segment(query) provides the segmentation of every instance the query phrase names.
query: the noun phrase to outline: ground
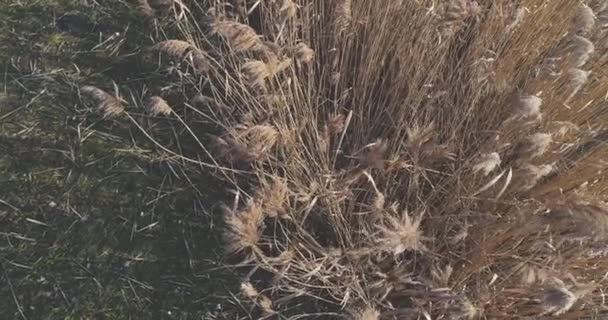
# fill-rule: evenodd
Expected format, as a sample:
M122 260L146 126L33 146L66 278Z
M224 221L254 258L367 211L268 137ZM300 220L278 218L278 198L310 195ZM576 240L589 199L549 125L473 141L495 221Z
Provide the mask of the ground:
M221 253L214 212L218 202L217 189L203 173L184 178L184 174L166 162L150 156L140 132L123 120L104 120L82 102L77 89L83 85L98 85L111 90L113 80L123 88L136 88L146 82L153 82L154 75L137 57L148 39L140 19L135 18L131 3L119 0L0 0L0 61L2 69L2 86L0 100L0 319L227 319L228 309L240 309L229 302L236 278L219 262Z

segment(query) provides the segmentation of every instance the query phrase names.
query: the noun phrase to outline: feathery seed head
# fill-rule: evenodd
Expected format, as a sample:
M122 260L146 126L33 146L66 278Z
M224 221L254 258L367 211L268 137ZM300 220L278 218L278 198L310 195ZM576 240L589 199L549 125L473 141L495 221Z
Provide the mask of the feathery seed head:
M272 72L270 67L263 61L256 60L246 62L242 67L243 72L247 79L250 85L255 88L264 88L266 79L272 76Z
M235 52L239 52L251 50L265 50L266 48L260 36L250 26L232 21L217 21L212 24L213 32L220 35L227 41L229 45Z
M575 68L570 68L567 73L569 83L569 87L571 91L570 95L566 101L568 101L576 95L583 87L587 82L591 71L586 71L581 69Z
M420 149L424 145L428 143L434 139L435 133L435 127L432 122L430 125L424 126L415 125L411 127L406 127L407 135L407 146L413 149Z
M528 160L533 159L542 155L547 151L549 147L552 142L552 135L545 133L535 133L517 145L513 153L518 158L516 159L520 162Z
M170 115L172 111L171 107L168 104L164 99L158 96L152 96L148 101L146 105L147 109L151 114L155 116L160 115Z
M248 129L243 130L234 137L229 137L223 138L215 136L211 136L214 148L217 150L219 157L229 161L242 162L251 162L261 160L266 158L267 154L275 144L278 138L278 132L273 127L261 125L259 126L254 126Z
M228 229L225 231L224 238L226 242L226 247L229 253L240 253L257 247L261 234L261 229L264 218L263 211L260 205L253 201L249 201L246 208L239 212L234 212L228 211L225 219Z
M545 133L536 133L529 138L530 146L530 152L531 150L530 158L535 158L542 155L547 151L549 147L552 142L552 135Z
M246 297L254 301L259 296L259 292L255 288L251 282L243 282L245 283L241 283L241 294Z
M473 171L476 173L480 171L486 176L495 169L500 166L501 162L501 158L497 152L493 152L491 153L482 155L479 160L477 164L473 167Z
M336 3L335 15L336 33L341 34L346 33L351 26L352 20L352 0L338 0Z
M338 115L331 117L328 122L327 126L329 133L333 135L334 134L342 133L344 130L346 117L342 114L338 114Z
M273 304L271 300L266 296L261 294L258 298L258 304L263 313L267 316L270 315L275 314L275 312L273 308Z
M449 0L446 4L445 11L443 15L443 19L442 23L443 27L443 33L447 35L453 34L464 24L465 20L471 17L475 17L481 13L481 9L477 1L469 0Z
M243 143L245 148L246 154L250 156L254 160L262 158L276 143L278 139L279 133L274 127L266 125L255 125L240 132L237 139Z
M592 31L595 24L596 17L593 11L590 7L586 5L582 5L580 9L578 14L575 19L575 31L579 33L588 33Z
M291 63L291 59L287 59L280 61L272 60L266 63L262 61L258 60L249 61L243 64L242 68L243 72L247 79L249 83L253 88L264 89L266 80L273 77L280 72L287 68Z
M608 9L608 0L596 0L594 1L593 2L593 9L592 7L593 12L598 13L602 13Z
M527 14L528 13L528 9L524 7L520 8L518 8L516 12L512 22L506 27L506 32L510 32L517 28L522 22Z
M592 42L586 38L581 36L575 35L572 40L572 55L574 60L573 63L575 67L581 67L586 64L589 59L594 52L595 48Z
M295 58L298 62L303 64L307 64L313 61L315 56L315 52L304 43L298 43L295 47L294 45Z
M379 227L381 234L378 240L378 244L384 251L391 252L396 256L408 250L419 251L424 249L424 246L422 242L425 239L420 228L421 219L416 217L412 218L406 211L400 219L393 216L387 216L387 225L381 226Z
M536 166L529 164L525 164L519 171L518 177L519 181L516 185L519 190L523 191L527 191L531 189L537 185L538 181L552 172L554 168L552 164Z
M192 64L195 72L197 75L201 75L206 73L210 70L209 60L206 55L205 52L199 49L193 49L191 53Z
M367 168L377 168L379 169L384 167L385 154L388 148L387 144L383 140L379 140L366 146L362 154L359 158L362 165Z
M284 207L289 195L289 189L284 179L278 178L274 178L270 185L264 185L257 193L257 200L260 201L266 215L271 218L281 217L282 218L287 218L287 211Z
M287 18L292 18L296 17L297 13L298 6L291 0L283 0L283 3L280 9L280 12Z
M576 125L574 123L567 121L555 121L554 124L558 126L555 132L554 131L554 136L558 138L563 138L567 135L572 132L579 132L580 128Z
M120 99L96 87L92 86L84 86L79 90L85 95L95 104L98 111L102 114L104 118L110 118L115 117L121 114L124 110Z
M207 108L215 111L216 110L228 110L228 107L221 102L211 97L199 93L193 97L191 101L191 105L197 108Z
M138 5L137 7L139 14L146 18L151 18L155 16L155 11L150 5L148 1L149 0L138 0Z
M541 118L542 116L541 110L542 100L541 98L533 95L526 95L519 98L518 112L519 116L525 119L530 119L537 120Z
M458 309L455 313L453 319L466 320L471 320L476 319L480 312L480 311L467 297L463 297L458 300Z
M380 318L380 312L371 307L367 307L367 308L356 314L353 318L353 320L379 320Z
M372 206L373 212L377 214L381 213L384 211L385 203L385 196L380 192L376 192L374 198Z
M179 61L183 59L189 51L195 47L193 45L185 41L181 40L166 40L160 42L154 46L154 48L171 59L177 61Z

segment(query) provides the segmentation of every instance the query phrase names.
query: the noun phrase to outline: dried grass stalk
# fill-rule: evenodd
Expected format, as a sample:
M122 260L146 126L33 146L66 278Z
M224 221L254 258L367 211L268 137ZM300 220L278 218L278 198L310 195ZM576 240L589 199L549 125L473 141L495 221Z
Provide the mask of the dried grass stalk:
M294 49L295 57L296 61L297 61L302 64L307 64L313 61L315 56L315 52L309 46L304 43L298 43L298 44L294 46L293 51Z
M121 103L120 99L98 88L93 86L84 86L79 90L83 93L95 104L98 111L102 114L104 118L110 118L118 116L124 112L124 108Z

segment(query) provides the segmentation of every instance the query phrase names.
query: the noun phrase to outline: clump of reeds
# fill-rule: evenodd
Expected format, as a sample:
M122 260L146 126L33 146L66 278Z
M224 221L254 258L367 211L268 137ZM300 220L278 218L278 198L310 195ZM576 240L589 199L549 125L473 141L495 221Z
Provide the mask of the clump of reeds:
M608 271L606 190L607 118L603 100L608 89L603 70L607 57L598 52L604 26L599 22L607 5L585 1L572 11L572 0L491 1L453 0L443 2L390 0L383 3L359 0L321 1L283 1L248 2L230 15L224 13L230 6L220 0L200 6L203 13L214 12L212 22L201 27L194 19L182 28L184 39L159 42L155 47L173 61L196 60L199 51L202 65L213 55L214 68L205 68L205 78L183 75L177 96L184 96L187 113L182 117L159 98L151 98L148 108L153 115L174 113L183 134L194 137L201 154L178 154L184 162L209 168L236 191L235 201L223 211L225 251L238 266L251 266L243 274L242 297L251 304L252 318L316 316L320 319L535 319L584 319L606 314L600 288ZM199 123L212 123L214 132L201 134ZM205 43L205 52L190 43Z

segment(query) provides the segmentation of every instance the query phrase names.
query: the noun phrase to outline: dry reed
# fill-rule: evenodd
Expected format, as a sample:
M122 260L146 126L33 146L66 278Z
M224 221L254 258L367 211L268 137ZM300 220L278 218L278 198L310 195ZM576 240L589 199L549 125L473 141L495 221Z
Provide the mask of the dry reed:
M190 107L221 132L200 143L204 152L188 161L209 166L240 195L224 214L226 252L241 265L251 266L240 291L256 310L251 318L273 316L362 319L589 319L608 315L601 288L608 270L606 247L608 225L606 163L605 94L608 90L603 69L606 1L583 1L575 11L570 0L485 1L455 0L441 2L388 0L381 5L372 1L254 1L255 8L244 6L231 10L221 0L201 9L216 12L209 26L182 29L185 41L168 40L155 47L172 59L196 61L198 49L189 43L210 43L209 54L201 51L201 65L212 55L215 67L206 69L204 83L185 74L183 92L196 93ZM170 114L165 106L150 108L152 114ZM194 121L181 121L195 138Z

